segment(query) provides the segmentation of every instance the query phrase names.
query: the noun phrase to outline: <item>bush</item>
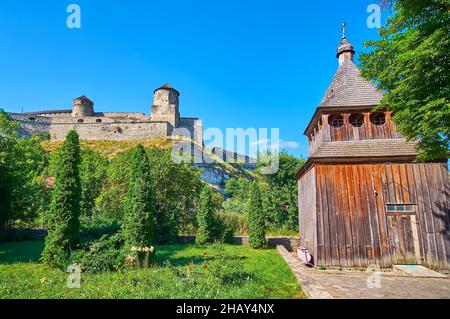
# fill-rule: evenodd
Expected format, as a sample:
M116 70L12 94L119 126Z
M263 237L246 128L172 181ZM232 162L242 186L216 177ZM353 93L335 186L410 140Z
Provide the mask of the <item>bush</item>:
M247 213L240 213L236 212L222 211L223 212L218 212L218 218L222 220L226 227L231 228L236 235L239 235L244 236L248 234L248 217Z
M234 232L232 228L230 227L225 227L225 230L223 231L222 238L222 243L227 244L234 244Z
M80 219L81 227L81 238L83 242L87 242L96 240L100 239L103 235L112 235L118 233L122 225L116 219L103 217L99 216L93 217L82 216Z
M244 270L243 264L240 257L232 255L226 251L222 245L218 244L214 244L212 247L212 253L207 261L207 266L208 272L211 276L211 280L217 281L217 284L222 285L228 285L237 286L241 285L246 281L252 280L252 275Z
M111 236L107 235L102 236L99 240L87 243L83 248L74 252L71 259L73 263L80 264L83 272L89 272L96 273L106 271L116 271L124 268L126 255L127 256L128 252L124 247L124 240L121 233L116 234Z
M253 182L250 188L250 199L248 208L249 228L249 246L256 249L262 248L266 245L265 232L265 222L264 213L262 208L261 197L259 189L257 182Z

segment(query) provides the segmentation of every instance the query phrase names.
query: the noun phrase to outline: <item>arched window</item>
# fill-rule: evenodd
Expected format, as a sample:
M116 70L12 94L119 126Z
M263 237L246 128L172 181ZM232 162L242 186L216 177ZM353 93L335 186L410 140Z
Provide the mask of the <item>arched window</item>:
M350 124L354 127L360 127L364 125L364 114L354 113L350 115L349 120Z
M103 121L100 119L96 119L96 120L97 123L101 123Z
M85 121L82 119L78 119L77 121L78 123L82 123Z
M370 119L371 123L375 125L380 126L384 125L386 123L385 114L381 112L377 112L370 115Z
M329 125L336 128L344 125L344 119L342 115L338 114L339 115L330 115L329 118Z

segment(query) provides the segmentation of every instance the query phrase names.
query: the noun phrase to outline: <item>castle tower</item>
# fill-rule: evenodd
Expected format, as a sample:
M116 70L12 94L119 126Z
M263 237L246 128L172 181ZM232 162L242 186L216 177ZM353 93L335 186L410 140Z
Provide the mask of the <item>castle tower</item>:
M73 100L73 105L72 116L75 117L90 117L94 115L94 103L89 99L85 96L84 95L82 96Z
M168 84L164 84L163 86L159 88L154 91L154 99L153 104L151 108L151 117L152 121L162 121L169 122L173 129L177 127L180 116L179 113L179 97L180 93L175 89Z

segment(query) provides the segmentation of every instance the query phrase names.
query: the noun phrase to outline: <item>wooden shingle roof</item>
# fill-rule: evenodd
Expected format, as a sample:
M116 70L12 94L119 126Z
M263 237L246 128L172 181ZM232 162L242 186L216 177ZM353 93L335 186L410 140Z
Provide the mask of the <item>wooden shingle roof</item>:
M339 67L319 107L340 107L363 106L374 106L378 105L383 97L383 93L376 88L371 82L366 80L361 76L360 71L353 61L349 60L345 60Z
M379 157L390 157L409 156L414 157L418 154L415 148L415 142L407 142L403 139L374 139L372 140L357 140L349 141L327 142L322 143L314 153L310 157L314 159L325 158L356 158Z

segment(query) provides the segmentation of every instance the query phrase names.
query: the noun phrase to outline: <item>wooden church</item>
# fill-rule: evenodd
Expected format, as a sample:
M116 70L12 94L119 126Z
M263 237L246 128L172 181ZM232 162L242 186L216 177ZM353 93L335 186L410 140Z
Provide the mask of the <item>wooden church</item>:
M342 41L337 50L339 67L322 101L313 116L304 133L309 139L310 158L297 174L299 197L299 220L301 245L308 249L317 265L344 267L363 267L375 264L387 268L395 264L421 264L434 268L448 269L450 262L450 190L447 163L446 159L427 163L414 163L417 154L414 142L407 142L397 130L388 111L373 112L374 107L380 104L383 94L374 85L360 76L360 72L354 62L354 47L346 40L344 28Z

